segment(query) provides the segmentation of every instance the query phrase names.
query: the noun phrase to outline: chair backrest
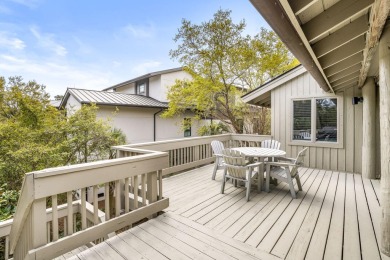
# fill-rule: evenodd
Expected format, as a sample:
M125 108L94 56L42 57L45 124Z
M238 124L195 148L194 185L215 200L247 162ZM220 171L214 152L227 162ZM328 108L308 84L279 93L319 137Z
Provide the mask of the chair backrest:
M279 141L275 140L274 140L268 139L270 140L265 140L261 142L261 147L266 148L270 148L279 150L280 149L281 143Z
M224 163L225 161L225 166L229 175L236 178L240 178L245 179L246 177L246 164L245 155L241 152L230 149L226 149L221 153L223 153Z
M223 150L224 150L224 146L223 143L217 140L213 140L211 143L211 146L214 154L219 155L221 155Z
M310 138L311 137L311 133L307 132L304 132L300 133L300 134L303 139Z
M295 160L295 165L291 170L291 175L294 176L295 176L295 175L297 171L299 166L303 166L303 162L305 155L306 157L306 152L308 149L308 147L307 147L303 149L298 153L298 154Z

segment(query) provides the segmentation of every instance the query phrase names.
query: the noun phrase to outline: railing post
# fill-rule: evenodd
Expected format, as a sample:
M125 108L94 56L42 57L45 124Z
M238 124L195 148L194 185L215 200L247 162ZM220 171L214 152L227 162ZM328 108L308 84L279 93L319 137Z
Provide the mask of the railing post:
M149 172L151 173L147 173L147 200L149 201L149 205L150 204L157 201L157 172ZM157 216L157 214L153 214L153 215L148 218L152 218Z
M31 238L31 244L34 249L44 245L47 243L46 232L47 228L46 221L46 198L43 198L36 200L32 203L31 212L32 223L31 231L32 229Z

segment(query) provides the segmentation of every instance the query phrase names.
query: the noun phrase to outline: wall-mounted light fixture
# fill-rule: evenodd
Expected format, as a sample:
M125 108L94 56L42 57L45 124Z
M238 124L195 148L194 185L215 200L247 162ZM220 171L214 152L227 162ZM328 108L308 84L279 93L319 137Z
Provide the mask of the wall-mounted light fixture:
M362 103L363 101L363 97L353 97L352 100L352 104L355 105L359 103Z

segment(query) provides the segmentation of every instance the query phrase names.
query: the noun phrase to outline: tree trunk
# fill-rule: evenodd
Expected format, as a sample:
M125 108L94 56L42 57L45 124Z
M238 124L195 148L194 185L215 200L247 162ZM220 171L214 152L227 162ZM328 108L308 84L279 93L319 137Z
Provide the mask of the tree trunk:
M381 148L381 204L382 212L380 242L380 249L385 255L390 256L390 26L387 26L384 30L379 45L379 74L380 96L380 126Z
M363 138L362 161L362 173L363 177L370 179L375 179L376 175L375 158L375 114L376 92L374 79L370 77L366 81L362 89L363 97Z

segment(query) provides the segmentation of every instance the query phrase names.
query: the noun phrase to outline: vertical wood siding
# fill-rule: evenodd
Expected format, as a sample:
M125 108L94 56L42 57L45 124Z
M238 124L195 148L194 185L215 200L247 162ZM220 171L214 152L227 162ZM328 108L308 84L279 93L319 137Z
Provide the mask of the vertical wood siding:
M317 146L310 146L305 159L305 164L307 167L323 169L361 173L362 165L362 104L352 105L352 97L362 95L361 90L354 88L350 88L336 95L343 98L343 123L343 133L339 132L339 135L343 134L343 148L333 148ZM297 77L274 89L271 94L271 108L272 112L271 127L271 132L275 139L281 142L281 149L285 150L288 156L295 157L303 147L302 145L295 145L290 143L291 138L292 112L292 98L319 97L326 94L318 85L312 77L307 72ZM332 96L332 94L327 94L327 96Z

